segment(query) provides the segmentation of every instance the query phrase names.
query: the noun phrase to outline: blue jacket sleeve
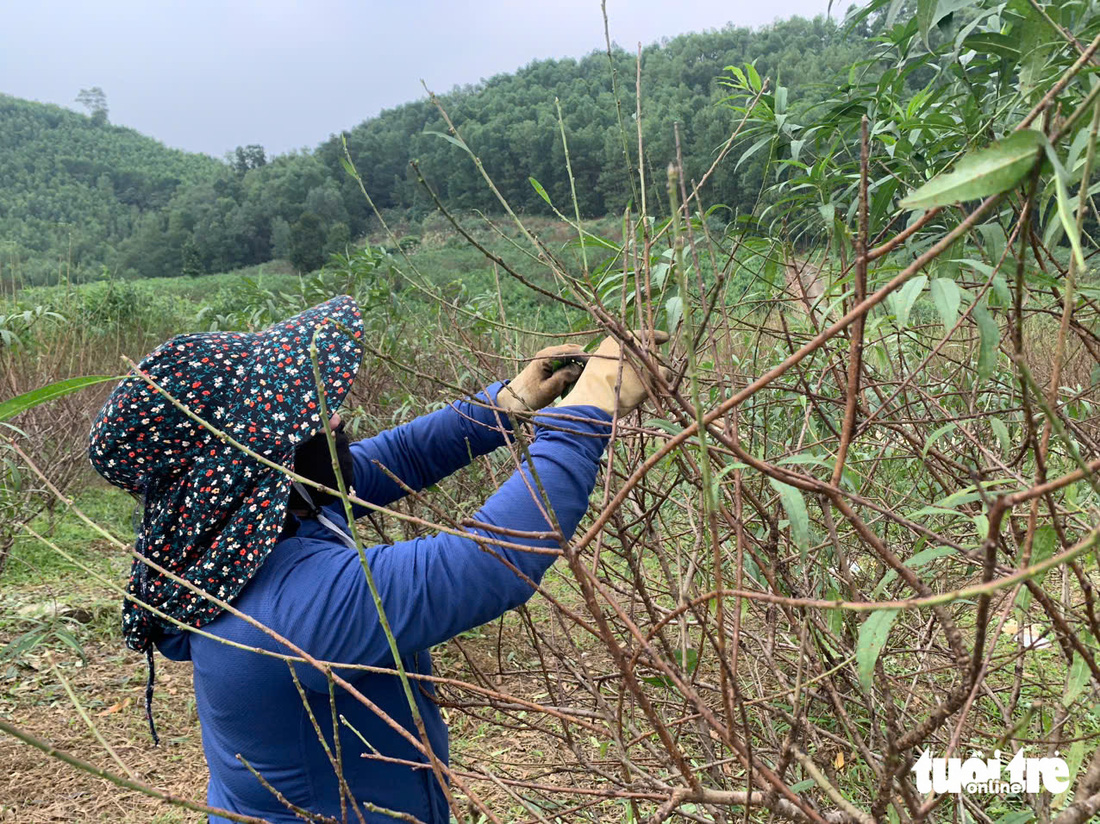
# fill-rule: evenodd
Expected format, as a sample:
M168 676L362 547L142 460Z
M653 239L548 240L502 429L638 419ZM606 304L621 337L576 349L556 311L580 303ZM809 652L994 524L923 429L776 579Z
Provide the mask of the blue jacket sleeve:
M498 382L469 399L463 399L435 412L417 418L411 422L355 443L350 448L354 461L354 487L358 497L380 506L393 502L406 494L403 488L378 465L383 466L410 488L419 491L448 476L469 463L471 458L487 454L506 442L506 433L501 429L509 430L511 425L507 415L490 408L504 382ZM356 519L366 514L367 508L357 506L353 508Z
M488 622L528 600L534 589L499 560L504 558L537 584L557 556L485 544L483 550L473 538L443 533L367 550L367 558L385 611L402 657L425 650L466 630ZM528 532L550 532L551 527L535 499L539 494L530 474L532 463L565 537L571 537L586 510L610 428L608 415L595 407L563 407L556 411L576 417L573 421L536 417L536 435L529 447L530 462L526 461L481 508L474 520L493 526ZM314 562L328 568L310 570L312 579L325 581L324 593L300 591L311 603L302 605L314 630L307 632L310 653L334 662L392 666L393 659L356 551L343 548L319 555ZM537 547L559 548L555 540L512 537L478 528L469 533Z

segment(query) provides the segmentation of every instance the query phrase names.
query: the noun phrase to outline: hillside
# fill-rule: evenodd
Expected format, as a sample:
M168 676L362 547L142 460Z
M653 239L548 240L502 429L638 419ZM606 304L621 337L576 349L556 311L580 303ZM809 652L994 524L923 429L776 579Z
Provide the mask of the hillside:
M33 280L48 272L57 272L59 262L71 260L85 271L113 263L117 245L133 234L147 216L162 214L179 188L216 178L224 164L207 156L174 150L134 130L110 125L66 109L0 95L0 264Z
M607 52L596 52L582 59L536 61L514 73L496 76L477 86L457 90L441 98L442 105L512 205L541 213L547 207L527 178L537 178L556 205L571 213L570 186L554 100L560 100L580 208L587 217L621 212L633 194L625 171L623 141ZM760 74L782 84L804 103L835 91L846 67L866 56L865 37L820 17L812 21L795 18L758 30L734 27L684 35L642 49L641 115L653 198L665 201L663 171L675 154L674 124L679 124L686 176L700 178L737 125L733 113L720 103L729 91L722 83L730 66L753 62ZM393 109L351 130L346 140L377 205L383 208L425 209L430 203L407 167L415 158L447 205L496 211L495 199L461 150L436 135L447 128L435 107L424 101ZM616 49L614 66L632 162L636 162L636 53ZM759 188L759 175L730 163L712 182L713 198L730 206L749 205ZM316 151L329 168L338 169L341 140L334 136Z
M42 282L61 258L71 260L78 277L97 276L102 265L123 276L157 277L223 271L285 257L301 270L311 270L368 230L371 210L343 166L343 137L334 135L312 152L284 155L267 162L260 149L232 164L172 151L129 130L95 125L91 119L62 109L2 97L0 111L0 242L8 242L5 258L17 258L25 281ZM544 60L439 97L442 105L510 203L526 213L550 214L550 208L528 180L535 178L558 208L572 213L571 190L555 102L559 100L580 210L587 218L620 213L637 194L623 154L636 166L635 85L636 55L616 48L611 58L600 51L581 59ZM760 74L789 88L790 100L804 107L834 91L847 66L865 58L867 31L846 30L828 19L792 19L763 29L731 28L682 36L642 49L642 119L651 203L664 202L663 169L675 155L674 124L679 124L686 176L700 178L736 126L736 115L723 103L728 66L754 62ZM449 208L498 212L501 208L465 152L440 136L448 129L437 108L425 99L388 110L349 131L346 144L376 206L417 222L435 208L409 163L417 159L426 178ZM747 210L760 190L766 152L743 164L724 164L709 182L709 201Z

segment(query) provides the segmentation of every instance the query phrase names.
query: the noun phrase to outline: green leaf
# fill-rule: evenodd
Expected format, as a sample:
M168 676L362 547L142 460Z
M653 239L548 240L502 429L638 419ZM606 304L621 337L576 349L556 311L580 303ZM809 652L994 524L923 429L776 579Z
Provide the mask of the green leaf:
M780 482L774 479L769 479L772 486L778 492L783 507L789 520L791 535L794 542L804 554L808 551L810 544L810 535L808 511L801 491L794 487Z
M956 550L951 547L941 545L927 548L915 554L905 561L904 565L911 568L917 568L939 558L955 554Z
M784 457L775 462L779 465L816 465L831 469L835 466L835 460L831 461L811 454L800 454Z
M884 646L891 628L900 610L894 609L874 611L861 626L857 640L856 655L859 678L865 689L871 690L875 665Z
M1032 598L1031 591L1025 587L1021 587L1016 597L1015 602L1016 606L1025 612L1028 610Z
M1017 185L1033 168L1046 138L1039 132L1025 129L1014 133L984 149L967 154L957 164L954 171L940 174L901 201L900 207L906 209L926 209L984 197L1006 191Z
M972 49L981 54L991 54L1014 61L1019 60L1020 56L1018 41L1012 37L998 32L979 32L966 37L962 44L964 49Z
M686 656L683 650L677 649L673 650L673 656L681 670L689 674L693 673L697 667L698 657L698 652L693 648L686 648Z
M981 495L975 486L971 485L956 491L934 503L905 516L912 521L929 514L945 514L949 515L958 514L955 509L963 505L980 499ZM1006 479L982 482L982 489L988 491L1005 484Z
M87 387L109 381L119 380L119 376L88 376L68 379L52 383L15 397L0 404L0 421L6 421L25 411L44 403L80 390Z
M979 0L918 0L917 17L921 35L926 46L931 50L928 38L928 33L932 27L949 15L959 10L976 4Z
M2 648L0 648L0 661L13 660L32 650L48 636L49 626L38 622L37 626L26 632Z
M666 262L661 262L653 265L651 272L651 282L658 291L662 290L664 287L671 269L671 265Z
M915 302L923 290L928 279L926 275L921 274L906 282L895 294L891 295L891 303L900 328L907 327L910 313Z
M83 664L87 665L87 660L85 652L82 645L72 633L62 628L54 628L54 636L75 651L81 659Z
M1074 653L1073 663L1068 673L1062 702L1063 706L1068 707L1072 706L1089 681L1090 671L1084 658L1078 653Z
M722 467L713 477L713 482L717 484L730 473L739 469L743 470L749 468L749 466L741 462L734 461Z
M1036 529L1033 539L1030 564L1033 565L1049 558L1053 555L1057 542L1057 534L1052 525L1046 525ZM1044 578L1037 578L1036 582L1041 583Z
M950 431L956 428L956 424L952 422L940 427L931 434L925 444L922 451L922 459L927 457L928 452L938 439Z
M990 418L991 427L999 443L1001 450L1003 456L1007 457L1011 449L1011 443L1008 429L1005 423L998 418Z
M759 91L762 87L762 81L758 72L753 63L746 63L745 67L748 75L749 84L754 91Z
M1047 526L1037 528L1032 545L1032 552L1030 561L1032 565L1048 558L1053 552L1057 540L1057 536L1052 526ZM1029 608L1032 598L1031 591L1026 588L1021 588L1016 597L1015 601L1016 605L1025 611ZM1041 585L1047 575L1043 574L1035 579L1036 585Z
M892 0L887 12L886 19L886 28L893 28L897 18L897 16L902 7L904 0Z
M928 33L932 26L936 21L936 17L938 0L918 0L917 7L917 20L921 36L927 48L931 49L928 38Z
M980 339L979 349L978 370L979 380L984 381L990 377L994 370L1000 337L1000 328L984 304L979 303L974 306L973 315L978 326Z
M1084 759L1085 740L1078 726L1074 736L1075 739L1069 750L1066 762L1068 769L1068 776L1072 779L1078 775ZM1070 800L1070 793L1074 791L1074 786L1072 780L1068 787L1052 799L1050 807L1054 810L1062 810Z
M550 197L542 185L533 177L529 177L528 180L537 193L547 204L552 205Z
M1026 824L1034 818L1034 813L1030 810L1023 810L1008 813L997 820L996 824Z
M473 156L473 153L465 143L453 136L442 132L431 130L425 130L425 134L433 135L442 138L456 146L457 146L467 153Z
M666 303L667 330L670 335L675 334L676 329L681 320L683 309L683 302L681 297L677 296L672 296Z
M905 566L915 569L940 558L955 554L955 549L945 546L936 546L927 548L916 553L904 562ZM874 590L873 597L878 597L897 576L897 571L889 569Z
M746 152L742 153L734 168L736 170L743 163L764 146L770 143L773 139L773 135L767 135L761 138L749 148Z
M986 254L990 260L996 262L1001 260L1004 255L1006 243L1006 235L1003 227L999 223L993 222L979 225L977 229L982 238L982 242L986 250Z
M1020 48L1020 63L1017 76L1020 88L1026 99L1034 100L1041 95L1040 88L1051 51L1057 35L1053 29L1049 27L1034 8L1030 8L1026 19L1021 25Z
M957 321L961 302L961 292L956 282L948 278L937 278L931 281L931 295L946 332L950 331Z
M1068 238L1076 258L1079 272L1083 272L1086 267L1076 220L1074 213L1074 206L1070 198L1067 182L1069 176L1059 159L1055 150L1044 137L1044 147L1047 157L1053 168L1057 199L1057 211L1062 227Z
M739 67L733 66L726 66L724 70L730 72L743 88L749 86L744 73Z
M673 436L679 435L684 430L680 425L661 419L656 419L649 421L650 425L654 426L664 431Z

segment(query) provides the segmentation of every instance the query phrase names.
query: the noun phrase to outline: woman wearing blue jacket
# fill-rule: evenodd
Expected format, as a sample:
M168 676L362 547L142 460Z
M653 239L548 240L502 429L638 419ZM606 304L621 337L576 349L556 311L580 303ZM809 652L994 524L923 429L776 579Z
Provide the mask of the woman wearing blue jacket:
M401 680L340 501L297 483L256 455L330 488L336 488L309 351L314 341L329 414L339 408L359 368L363 329L358 309L350 298L337 298L259 333L213 333L179 336L157 349L113 392L93 428L89 456L107 480L142 496L146 505L136 547L147 562L134 561L122 625L128 646L151 656L154 647L173 660L192 660L196 701L209 770L208 805L223 811L278 822L300 821L297 811L348 821L449 821L446 793L423 748ZM580 353L579 347L556 347L540 352L517 378L356 444L336 435L341 475L356 497L380 507L431 485L510 440L511 414L538 411L575 383L553 414L534 415L534 436L521 467L490 497L463 534L441 533L364 551L432 750L442 764L448 761L448 734L431 685L431 647L524 603L557 555L553 551L568 541L586 510L614 411L625 413L646 399L646 387L628 362L620 369L618 344L609 337L583 367L562 357ZM366 701L337 686L331 695L326 675L306 663L287 664L288 646L203 595L231 606L320 661L388 669L389 673L334 667ZM561 539L542 537L555 532L537 488L545 491ZM249 448L251 456L215 434L211 427ZM337 728L343 787L334 768Z

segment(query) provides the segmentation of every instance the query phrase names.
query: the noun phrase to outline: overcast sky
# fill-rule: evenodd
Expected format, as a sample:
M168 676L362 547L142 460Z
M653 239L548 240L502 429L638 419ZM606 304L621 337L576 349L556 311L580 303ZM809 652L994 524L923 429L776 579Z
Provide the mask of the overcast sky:
M403 0L396 2L329 0L0 0L0 92L79 109L74 99L81 88L100 86L106 92L111 122L132 127L175 147L221 156L239 144L260 143L271 153L315 146L331 134L353 126L387 108L425 96L420 80L437 93L516 69L535 59L582 56L605 46L600 0ZM628 49L686 32L720 28L728 24L759 26L794 15L809 17L826 13L829 0L607 0L612 41ZM849 4L835 2L834 16Z

